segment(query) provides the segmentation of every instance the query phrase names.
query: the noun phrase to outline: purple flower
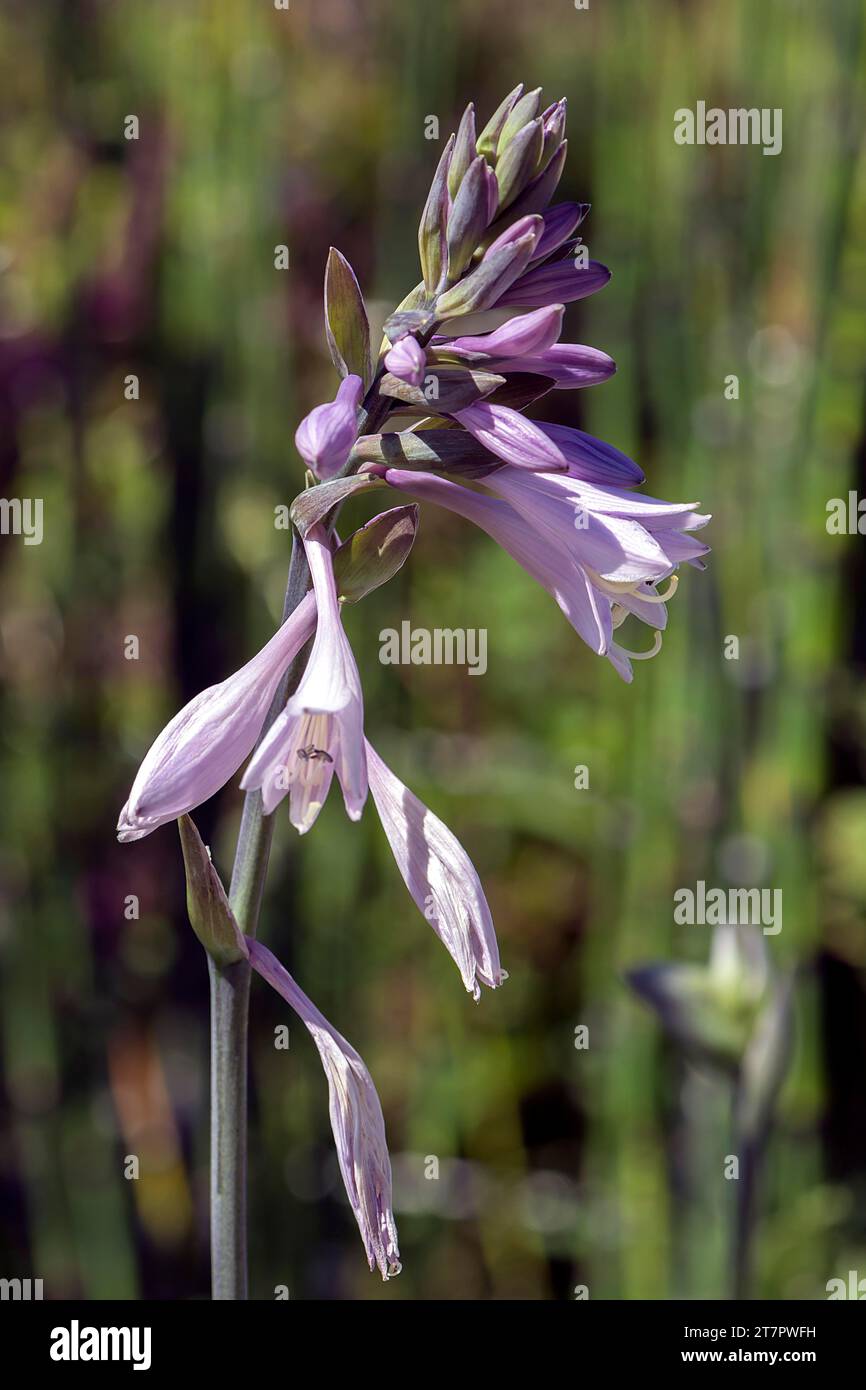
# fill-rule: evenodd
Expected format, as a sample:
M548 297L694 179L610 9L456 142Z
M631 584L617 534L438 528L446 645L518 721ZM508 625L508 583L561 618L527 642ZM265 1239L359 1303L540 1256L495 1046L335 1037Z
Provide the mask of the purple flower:
M606 285L612 276L610 270L599 262L591 261L585 266L577 264L568 257L560 260L544 262L530 267L507 287L496 301L497 307L524 307L541 306L556 303L570 303L595 293Z
M485 531L523 567L554 599L580 637L598 654L606 654L612 630L610 601L596 592L584 572L564 549L533 529L511 505L432 474L407 470L388 469L384 475L388 484L423 500L430 500L465 517Z
M485 475L482 482L500 495L494 499L432 474L388 468L384 477L390 485L453 510L480 526L553 596L573 627L592 650L608 657L623 679L632 680L630 659L646 659L658 653L666 620L665 600L673 596L677 581L672 572L681 560L697 560L708 548L686 534L710 519L693 511L692 504L671 504L622 492L614 488L599 488L562 474L541 474L504 466ZM652 649L634 653L614 642L613 633L630 613L657 630ZM668 591L660 595L656 586L670 576Z
M500 966L498 947L490 911L477 872L455 836L391 771L367 741L366 752L371 793L397 864L411 895L458 966L465 987L477 1001L480 996L480 982L493 989L507 978Z
M423 383L426 363L426 355L424 350L413 336L408 334L397 342L385 356L384 365L389 372L400 379L414 386L419 386Z
M552 305L524 315L515 316L492 332L484 335L458 337L452 340L444 339L440 340L448 350L461 356L473 357L477 354L504 360L524 356L534 356L543 352L557 342L561 332L564 309L563 305Z
M563 202L547 209L543 214L544 227L537 246L534 259L538 261L544 260L571 238L589 211L591 206L586 203Z
M392 1177L381 1104L368 1069L359 1054L329 1022L270 951L256 940L247 936L246 941L251 965L290 1004L310 1033L317 1048L328 1080L330 1117L342 1178L360 1231L371 1270L378 1267L384 1281L400 1272L398 1238L392 1207Z
M209 799L233 776L254 747L282 674L315 631L316 602L310 593L255 658L230 677L195 696L160 733L143 760L117 824L118 838L123 842L139 839Z
M589 482L632 486L643 481L643 472L633 461L612 446L574 428L533 421L510 407L481 401L454 413L454 417L490 452L516 468L534 472L561 472L583 478Z
M558 343L565 306L556 304L512 318L493 332L478 336L436 339L438 347L496 373L535 373L552 377L558 389L569 389L601 383L615 373L616 365L606 353L587 346Z
M357 435L357 411L364 394L363 382L359 376L350 373L340 384L334 401L314 408L302 421L295 434L295 443L298 451L315 474L321 479L328 479L339 473L345 464Z
M335 771L341 786L346 810L351 820L359 819L368 792L363 730L363 700L359 674L351 647L343 629L329 543L321 525L309 529L304 541L312 578L318 613L315 641L301 682L259 746L241 781L243 789L261 788L265 813L269 814L290 791L290 819L301 834L309 831L326 799Z

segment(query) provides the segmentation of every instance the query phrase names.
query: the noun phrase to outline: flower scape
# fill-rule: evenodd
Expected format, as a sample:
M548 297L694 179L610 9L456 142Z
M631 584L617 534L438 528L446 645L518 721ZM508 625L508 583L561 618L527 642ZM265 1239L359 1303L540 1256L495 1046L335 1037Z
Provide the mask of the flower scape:
M560 341L565 305L601 290L611 277L607 267L589 258L579 232L590 206L575 202L552 203L567 155L565 100L541 108L541 92L515 88L478 133L471 103L443 150L421 217L418 237L422 278L386 322L381 350L372 357L366 305L346 258L332 248L325 275L325 326L331 357L342 379L333 400L313 409L296 429L295 444L307 467L306 486L293 503L294 549L289 583L301 588L277 633L244 667L191 700L160 733L142 762L118 822L120 840L137 840L169 821L180 820L193 926L203 913L192 905L196 881L222 924L222 939L199 930L214 957L224 963L245 959L292 1006L313 1037L325 1070L339 1166L371 1267L386 1279L401 1269L382 1107L366 1065L265 946L241 930L189 815L246 765L240 787L261 797L260 813L270 817L286 799L290 821L301 835L312 829L336 776L349 819L359 820L369 791L407 890L456 963L465 988L475 998L505 981L491 915L479 877L459 841L382 760L365 736L363 694L356 662L342 623L342 609L391 577L407 558L417 529L420 503L434 503L479 526L550 594L581 639L629 682L633 664L659 652L680 564L702 569L708 548L695 535L709 519L693 502L672 503L638 492L644 472L619 450L576 428L538 422L523 413L551 391L583 388L606 382L616 365L602 350ZM388 489L402 498L341 543L335 528L339 507L354 494ZM652 630L650 644L634 652L615 639L630 614ZM498 325L488 332L461 333L461 320L496 310Z

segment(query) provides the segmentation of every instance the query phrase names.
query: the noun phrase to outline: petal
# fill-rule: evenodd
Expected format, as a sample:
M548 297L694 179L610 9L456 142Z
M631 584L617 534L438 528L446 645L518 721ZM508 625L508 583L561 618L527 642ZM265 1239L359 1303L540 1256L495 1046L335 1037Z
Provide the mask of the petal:
M271 952L254 938L246 938L251 966L289 1003L309 1031L318 1050L328 1082L330 1118L341 1172L347 1195L358 1224L371 1270L377 1267L385 1280L400 1272L398 1241L392 1206L392 1176L381 1104L369 1071L358 1053L321 1013Z
M479 877L463 847L449 829L392 772L367 741L366 754L372 796L400 872L413 899L458 966L465 987L477 1000L480 995L479 982L495 989L506 977L500 966L498 947L491 915Z
M162 731L144 758L118 823L118 838L124 841L138 839L210 798L235 773L255 745L282 674L311 636L316 616L316 599L310 593L260 652L250 662L220 684L207 688L187 704Z

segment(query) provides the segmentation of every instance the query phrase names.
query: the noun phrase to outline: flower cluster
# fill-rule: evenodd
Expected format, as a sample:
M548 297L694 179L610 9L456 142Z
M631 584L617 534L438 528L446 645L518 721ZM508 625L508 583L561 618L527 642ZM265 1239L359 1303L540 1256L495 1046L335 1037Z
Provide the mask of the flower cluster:
M165 727L141 765L118 825L120 839L133 840L188 812L216 792L251 756L240 785L260 794L267 815L288 795L290 820L301 834L312 828L336 774L349 818L360 817L369 790L408 891L452 956L470 994L504 981L493 925L479 877L455 836L390 770L366 740L361 680L341 619L362 545L339 542L333 527L337 508L356 491L385 487L454 511L483 529L550 593L583 641L631 681L631 661L656 654L682 561L701 569L707 548L692 534L709 520L690 503L667 503L634 491L645 479L638 466L618 450L577 429L534 422L524 410L550 391L601 384L616 371L612 359L595 348L560 342L565 304L602 289L610 277L577 236L589 205L564 201L551 205L566 156L564 100L541 109L540 92L517 87L479 134L471 104L442 152L418 232L422 279L386 322L384 343L373 359L363 296L349 264L333 250L326 271L325 316L330 354L343 380L333 401L315 407L294 435L311 484L296 500L292 515L304 548L313 587L263 650L231 678L197 696ZM248 941L244 954L299 1012L315 1038L331 1085L333 1126L341 1167L372 1266L387 1276L398 1264L382 1113L365 1066L263 946ZM313 636L312 650L297 687L265 731L266 716L283 674ZM650 649L631 653L613 635L630 614L655 631ZM499 321L486 331L461 334L461 319L495 310Z

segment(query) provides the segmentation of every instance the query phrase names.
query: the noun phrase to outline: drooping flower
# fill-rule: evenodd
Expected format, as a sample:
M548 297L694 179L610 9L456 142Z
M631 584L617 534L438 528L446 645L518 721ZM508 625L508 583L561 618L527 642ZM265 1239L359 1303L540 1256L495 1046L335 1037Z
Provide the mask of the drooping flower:
M610 601L597 593L580 567L562 547L535 531L514 508L504 501L487 496L434 474L389 468L384 475L388 484L423 500L429 500L461 515L483 529L525 569L554 599L580 637L598 654L606 654L611 638L612 626Z
M675 567L682 560L697 560L708 548L687 533L710 519L693 511L692 504L671 504L610 488L598 488L563 474L538 473L503 466L486 472L481 482L499 495L494 499L434 474L387 468L383 476L390 485L455 511L484 529L553 596L573 627L595 653L607 656L623 680L632 679L631 659L648 659L660 650L660 633L666 625L665 601L676 591ZM613 633L630 613L657 630L651 650L635 653L613 641ZM666 593L659 593L657 585L673 575Z
M345 464L357 435L357 411L364 393L363 380L358 376L350 373L342 381L333 402L317 406L304 418L295 433L295 443L298 451L315 474L322 480L328 479L339 473Z
M392 1176L381 1104L369 1071L359 1054L329 1022L267 947L249 936L246 940L251 966L290 1004L310 1033L318 1051L328 1080L330 1117L341 1174L362 1237L370 1269L378 1268L384 1281L400 1272L398 1240L392 1205Z
M455 961L468 992L478 1001L481 983L493 989L507 978L500 966L498 947L490 911L480 880L466 852L451 831L398 779L367 741L366 750L370 790L396 862L410 894Z
M209 799L231 778L252 751L283 673L315 631L316 601L310 593L255 658L224 681L199 693L170 721L151 746L140 767L118 822L118 837L122 842L137 840Z
M359 819L367 794L367 776L363 732L363 700L358 668L342 623L329 543L322 526L313 526L304 539L318 612L316 634L310 657L299 686L260 744L240 784L245 789L261 789L265 814L270 813L289 792L291 822L303 834L312 827L327 796L335 772L340 783L347 813L352 820Z

